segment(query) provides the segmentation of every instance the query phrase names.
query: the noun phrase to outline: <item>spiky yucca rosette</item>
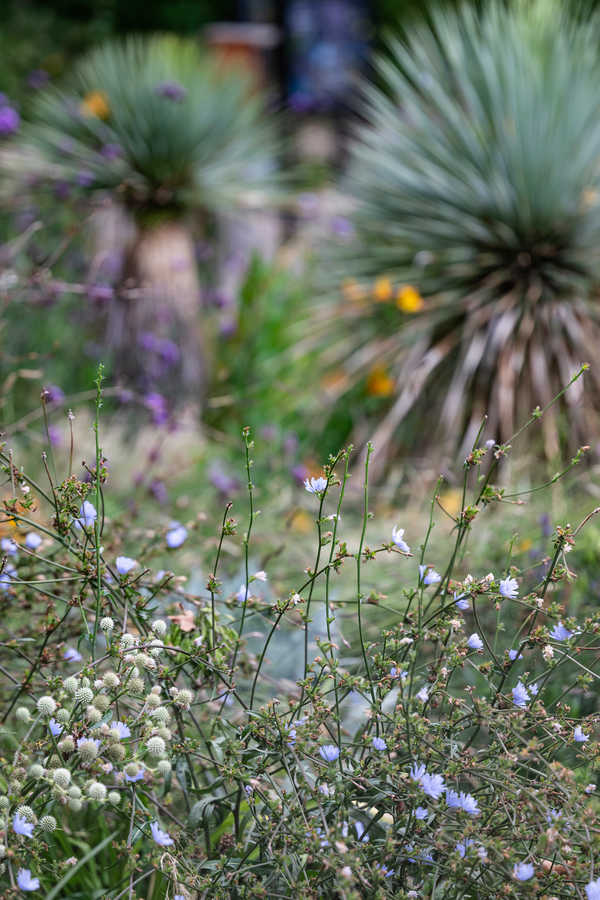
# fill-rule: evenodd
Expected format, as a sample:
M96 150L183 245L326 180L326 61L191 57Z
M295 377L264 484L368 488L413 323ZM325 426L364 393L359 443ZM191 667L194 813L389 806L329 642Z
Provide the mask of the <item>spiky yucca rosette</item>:
M492 3L480 17L466 6L455 13L439 11L430 25L417 28L407 45L395 40L378 64L383 86L367 88L366 119L354 144L347 188L355 202L354 239L343 243L337 266L327 268L340 300L322 313L314 331L326 336L325 360L340 373L337 383L342 391L361 381L367 394L379 397L379 423L373 439L378 448L422 444L425 437L450 452L454 444L469 446L488 411L488 434L498 440L510 437L518 420L551 399L585 359L593 363L600 345L600 308L597 297L600 272L600 206L597 199L600 156L600 97L598 90L597 26L589 22L585 29L565 20L556 7L529 5L510 10ZM544 431L545 453L553 457L564 438L572 446L598 433L600 373L592 367L593 388L584 406L579 390L568 391L563 401L564 416L548 416Z
M215 214L230 213L233 207L263 207L273 199L274 169L277 144L273 119L247 73L230 65L227 69L194 41L163 35L108 43L85 54L63 87L50 87L40 95L30 121L24 124L17 141L2 150L0 168L15 194L51 186L61 196L74 192L100 199L92 217L93 258L90 267L91 281L107 260L117 291L102 283L99 288L107 321L105 342L110 344L117 373L140 385L176 396L183 386L192 397L202 394L207 344L194 240L197 233L210 233ZM154 369L148 373L148 342L168 348L168 357L157 359Z

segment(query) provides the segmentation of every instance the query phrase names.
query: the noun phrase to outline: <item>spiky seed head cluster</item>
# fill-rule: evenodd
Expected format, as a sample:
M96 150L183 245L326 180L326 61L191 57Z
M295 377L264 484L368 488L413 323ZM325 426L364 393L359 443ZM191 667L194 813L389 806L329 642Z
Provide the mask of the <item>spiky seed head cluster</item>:
M130 649L135 646L136 640L134 636L126 632L121 637L119 643L119 649L124 652L128 651Z
M102 718L102 713L95 705L91 705L86 708L86 718L91 724L95 724L99 722Z
M36 819L35 813L31 807L27 805L21 805L16 809L16 813L20 818L24 819L28 822L32 822L35 823Z
M39 821L39 827L44 831L49 833L54 831L57 826L57 821L53 816L49 815L44 815Z
M156 721L162 724L166 724L170 720L170 715L169 710L163 706L159 706L152 710L150 714L151 718Z
M53 715L57 708L57 704L53 697L47 695L39 698L36 705L39 713L45 717L49 717Z
M66 691L74 696L79 686L79 680L74 676L69 676L64 680L63 685Z
M93 761L98 755L98 748L94 740L88 739L78 742L78 751L84 761Z
M157 764L157 769L160 774L164 776L168 775L172 768L170 761L166 759L160 759Z
M173 695L173 702L179 707L183 709L189 709L193 701L193 693L189 690L184 688L177 690L177 693Z
M164 620L158 619L153 621L151 626L153 631L158 637L162 637L166 634L167 630L167 626Z
M160 757L165 753L166 747L165 740L158 735L153 735L148 740L146 745L149 754L153 756Z
M68 710L64 708L60 708L56 713L55 717L57 721L61 724L66 724L70 718L70 714Z
M65 768L58 768L53 771L53 780L56 785L62 788L66 789L70 783L71 779L71 774L69 770Z
M113 631L115 625L114 621L111 617L107 616L100 619L100 627L103 632L108 633Z
M104 801L107 795L107 791L106 786L99 782L93 782L87 786L87 792L90 799L97 801Z
M74 739L71 735L67 735L60 740L57 746L61 753L70 753L74 751L75 747L75 743Z
M31 715L29 710L25 707L18 707L15 712L15 715L18 721L24 724L28 724L31 720Z
M110 791L107 798L110 803L115 806L119 804L121 800L121 796L119 792L115 791Z
M93 701L93 705L102 712L106 712L110 705L110 698L105 694L98 694Z
M104 674L102 680L104 686L109 689L113 689L119 686L120 682L119 676L113 671L109 671Z
M45 769L40 763L35 763L30 766L28 774L35 779L39 779L43 777L45 773Z
M94 698L93 691L89 687L83 686L76 689L74 693L74 698L77 703L81 703L90 704Z

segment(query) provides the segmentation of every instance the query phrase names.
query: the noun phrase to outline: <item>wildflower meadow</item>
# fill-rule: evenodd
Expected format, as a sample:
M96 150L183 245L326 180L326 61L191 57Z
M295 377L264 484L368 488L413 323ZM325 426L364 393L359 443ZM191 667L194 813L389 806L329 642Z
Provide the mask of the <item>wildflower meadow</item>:
M430 551L430 537L441 510L433 499L426 533L412 535L401 524L382 534L369 506L369 466L375 449L369 444L360 470L352 446L329 458L318 476L306 479L303 502L314 523L314 555L279 594L266 601L259 588L269 583L270 569L254 570L253 539L262 522L255 498L254 457L261 452L248 428L241 435L248 499L212 524L215 548L205 585L196 594L187 591L177 556L197 540L194 520L135 530L125 517L111 519L105 512L111 480L102 449L102 372L98 372L94 422L95 458L85 463L86 481L72 474L72 456L55 461L62 476L33 481L6 444L0 454L8 495L3 508L2 759L0 806L3 896L192 898L197 897L588 897L600 897L598 806L598 714L594 703L600 615L593 601L576 617L562 600L561 587L576 575L578 541L599 510L591 507L575 524L555 523L552 554L528 572L507 560L500 571L464 571L461 555L470 534L493 509L520 501L495 479L514 442L476 441L463 463L462 504L443 555ZM394 568L394 622L376 634L368 623L379 602L378 564L390 558ZM285 690L269 676L269 663L283 653L279 635L286 626L300 635L297 670ZM345 536L345 500L350 480L361 479L362 526L351 542ZM223 543L239 546L245 582L232 593L223 589ZM356 646L338 638L337 620L344 610L356 625ZM537 409L520 431L536 428L546 411ZM586 447L553 479L568 478Z

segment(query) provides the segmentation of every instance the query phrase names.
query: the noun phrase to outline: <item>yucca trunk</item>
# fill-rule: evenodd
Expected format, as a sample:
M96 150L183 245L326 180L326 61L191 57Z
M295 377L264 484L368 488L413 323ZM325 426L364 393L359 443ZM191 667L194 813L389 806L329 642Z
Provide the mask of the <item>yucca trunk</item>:
M194 242L190 228L184 220L171 217L149 223L142 221L136 224L121 209L101 210L95 229L97 238L95 258L120 251L122 259L118 290L107 311L106 340L114 362L115 374L133 387L158 391L167 395L171 405L183 397L201 399L205 381L205 336L203 331L201 286L197 269Z

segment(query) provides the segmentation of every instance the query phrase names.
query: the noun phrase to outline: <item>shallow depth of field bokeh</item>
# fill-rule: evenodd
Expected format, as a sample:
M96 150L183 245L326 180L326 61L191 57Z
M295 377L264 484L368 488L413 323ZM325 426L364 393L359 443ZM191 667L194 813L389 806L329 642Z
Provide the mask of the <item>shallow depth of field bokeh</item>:
M9 2L0 38L0 613L0 895L57 898L422 898L444 900L522 897L600 899L600 675L600 11L593 2L546 0L404 3L387 0L68 2Z

